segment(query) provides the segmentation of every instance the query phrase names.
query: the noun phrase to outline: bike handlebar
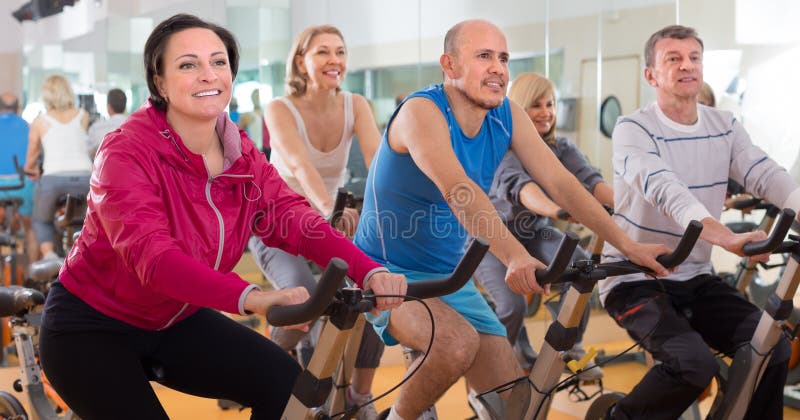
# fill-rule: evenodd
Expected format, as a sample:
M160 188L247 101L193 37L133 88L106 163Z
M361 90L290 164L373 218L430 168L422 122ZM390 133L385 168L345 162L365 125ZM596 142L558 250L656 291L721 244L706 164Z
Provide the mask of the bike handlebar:
M647 272L652 272L649 268L634 263L629 261L604 263L591 265L589 271L575 268L567 270L560 277L559 282L575 281L584 278L588 275L595 280L600 280L608 277L629 274ZM698 239L703 228L701 223L697 221L692 221L685 230L678 245L672 253L660 255L656 259L660 264L666 268L671 268L676 266L683 262L689 255Z
M338 189L333 208L331 215L330 214L328 222L331 226L335 226L342 217L349 193L344 187Z
M270 307L267 313L267 320L271 325L280 326L298 324L315 319L324 313L326 309L332 301L347 269L347 263L337 258L333 258L326 269L311 296L306 302L300 304ZM482 260L489 247L488 243L482 239L474 239L450 276L440 279L422 281L408 284L407 295L422 299L440 296L451 293L461 288L471 277L474 271ZM335 260L342 264L335 269L342 271L331 272L331 266Z
M796 215L795 211L790 209L783 209L780 214L779 218L769 237L765 240L756 242L751 242L744 245L742 249L742 253L747 256L762 254L771 252L780 245L791 227Z
M333 299L339 287L343 282L348 269L348 265L344 260L337 258L332 258L325 269L313 293L307 301L299 304L277 306L273 306L268 309L266 317L270 324L276 326L282 326L298 324L318 318Z
M15 169L19 177L19 183L11 185L0 186L0 191L5 191L18 190L24 188L25 184L25 178L23 168L21 168L18 162L17 155L12 156Z
M734 202L731 208L737 210L744 210L750 208L757 210L769 210L778 208L770 203L760 198L752 197L753 198L738 201Z
M56 225L61 228L65 228L69 226L80 226L83 222L82 218L75 220L77 209L80 203L79 199L73 196L68 194L66 198L65 206L65 210L64 214L58 217L56 221Z
M741 200L734 202L731 208L737 210L741 210L756 206L756 205L760 204L762 200L759 198L754 197L745 200Z
M570 262L572 256L579 242L578 236L574 232L566 231L562 239L555 256L550 264L547 268L534 270L537 283L541 286L551 283L558 279L565 270Z
M559 209L556 213L556 219L561 220L567 220L571 218L571 214L567 211L563 209ZM605 211L611 216L615 215L614 214L614 209L604 204L602 206Z
M420 299L424 299L446 295L454 292L460 289L470 278L482 260L489 248L488 242L480 238L474 238L451 275L445 278L408 283L407 295L415 297Z

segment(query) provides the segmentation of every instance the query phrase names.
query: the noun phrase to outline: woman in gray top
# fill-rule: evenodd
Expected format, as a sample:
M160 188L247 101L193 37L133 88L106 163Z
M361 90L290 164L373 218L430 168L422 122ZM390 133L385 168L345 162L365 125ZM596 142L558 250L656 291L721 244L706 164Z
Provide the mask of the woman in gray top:
M551 261L563 234L552 226L561 209L529 176L514 153L509 151L500 164L488 196L513 235L524 244L534 257L542 261ZM585 187L602 204L613 207L613 190L604 180L597 169L591 166L581 151L568 139L554 135L556 123L554 87L551 81L538 73L522 73L512 82L508 97L522 106L527 112L541 137L561 162ZM525 297L514 293L504 282L506 267L493 255L487 254L475 274L475 278L489 294L494 302L497 315L506 327L509 340L515 344L523 331L523 320L527 304ZM588 307L579 329L578 340L570 353L573 358L581 358L585 353L580 342L588 319ZM585 379L601 376L599 368L586 371ZM572 259L590 259L582 250L577 249Z

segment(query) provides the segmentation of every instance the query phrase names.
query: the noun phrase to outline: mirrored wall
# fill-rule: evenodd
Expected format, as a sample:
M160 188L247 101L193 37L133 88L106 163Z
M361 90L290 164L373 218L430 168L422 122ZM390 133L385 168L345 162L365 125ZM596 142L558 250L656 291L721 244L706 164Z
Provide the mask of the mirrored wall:
M116 86L129 92L131 109L144 102L148 94L143 77L141 51L147 35L157 22L177 12L193 13L226 26L236 34L242 49L242 59L234 93L240 114L248 114L282 92L286 57L293 36L309 25L329 23L342 29L349 51L345 89L365 95L372 102L378 124L384 125L396 105L396 98L431 83L442 81L438 62L446 29L467 18L485 18L497 24L506 33L511 54L511 77L531 70L547 75L557 85L559 104L558 114L560 134L573 139L607 177L611 177L610 140L600 129L601 121L612 127L616 115L629 113L654 99L654 91L643 81L643 45L651 32L675 22L696 27L705 42L705 78L716 93L718 106L730 110L745 123L755 142L787 167L793 166L800 147L792 119L798 90L792 72L800 63L800 32L795 30L800 8L794 0L775 0L771 9L754 0L441 0L437 1L341 0L214 0L174 1L166 0L83 0L58 16L24 24L23 87L29 105L38 101L40 83L51 73L67 74L79 94L101 114L105 113L105 92Z

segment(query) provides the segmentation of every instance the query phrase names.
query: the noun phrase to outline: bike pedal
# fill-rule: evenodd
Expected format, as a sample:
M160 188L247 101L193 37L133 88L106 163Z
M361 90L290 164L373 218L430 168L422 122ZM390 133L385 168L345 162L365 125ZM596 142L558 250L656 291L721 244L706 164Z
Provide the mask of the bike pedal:
M583 370L590 361L594 359L598 352L594 347L590 347L587 352L585 356L579 360L572 360L568 361L566 365L572 372L576 374Z

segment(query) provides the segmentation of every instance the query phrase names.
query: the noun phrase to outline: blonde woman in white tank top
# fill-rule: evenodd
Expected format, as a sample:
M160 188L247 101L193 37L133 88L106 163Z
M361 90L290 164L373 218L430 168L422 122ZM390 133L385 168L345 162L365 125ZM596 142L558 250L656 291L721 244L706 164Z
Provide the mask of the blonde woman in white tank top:
M352 137L356 136L368 168L380 141L380 136L369 104L361 95L342 92L340 87L346 72L347 52L341 32L333 26L318 26L305 29L297 38L287 61L287 96L276 99L266 106L264 118L270 136L271 162L291 188L305 197L324 218L331 214L337 189L343 185ZM314 287L315 281L306 261L274 248L269 248L257 240L250 240L250 250L268 280L278 289L296 286ZM369 401L373 376L383 350L383 344L371 328L366 328L348 395L351 404ZM272 329L271 339L286 350L291 349L301 340L314 341L309 337L303 338L302 332L279 329ZM347 208L338 228L349 236L353 236L358 220L358 211ZM360 410L356 419L373 419L378 415L371 405Z
M82 110L75 107L75 96L67 80L61 76L54 75L47 78L43 84L41 92L47 111L36 118L30 127L28 149L25 170L29 178L36 181L32 219L33 230L43 258L55 258L53 217L57 199L64 194L70 194L83 199L88 192L92 163L88 156L86 141L88 122L88 115ZM41 172L39 166L39 159L44 153Z

